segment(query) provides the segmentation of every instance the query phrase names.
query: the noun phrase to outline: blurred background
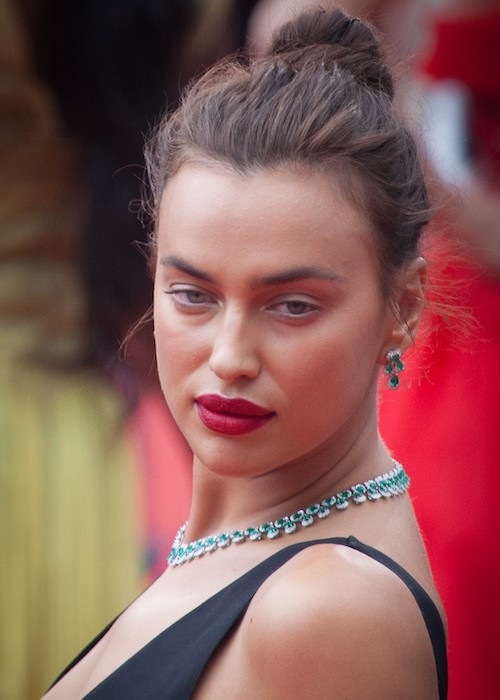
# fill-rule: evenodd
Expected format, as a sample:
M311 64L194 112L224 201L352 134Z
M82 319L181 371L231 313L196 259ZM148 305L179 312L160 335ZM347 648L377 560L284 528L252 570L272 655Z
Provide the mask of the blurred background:
M191 489L190 454L167 410L158 387L149 314L152 288L143 250L149 232L138 214L144 179L142 151L145 138L166 108L173 109L187 81L224 55L238 50L265 51L273 27L298 9L319 3L294 0L0 0L0 572L0 700L36 699L77 652L164 568L164 559L176 530L187 516ZM497 517L494 497L500 484L497 462L500 400L500 4L498 0L322 0L321 5L335 4L376 24L399 82L399 105L421 141L436 212L424 245L434 269L422 338L409 358L399 392L380 391L381 431L393 453L405 463L412 477L412 496L449 621L450 700L496 697L496 662L500 655L500 566L496 552ZM144 320L126 343L130 328Z

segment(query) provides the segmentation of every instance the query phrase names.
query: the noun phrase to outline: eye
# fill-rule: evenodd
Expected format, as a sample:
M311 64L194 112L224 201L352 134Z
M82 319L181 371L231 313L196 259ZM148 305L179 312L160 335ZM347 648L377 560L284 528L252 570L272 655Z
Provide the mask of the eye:
M303 319L312 315L319 310L319 306L309 301L297 299L291 299L289 300L284 300L277 303L270 307L271 312L290 319Z
M186 311L203 311L217 302L215 298L210 294L202 290L194 288L175 288L167 291L165 293L172 297L175 305Z

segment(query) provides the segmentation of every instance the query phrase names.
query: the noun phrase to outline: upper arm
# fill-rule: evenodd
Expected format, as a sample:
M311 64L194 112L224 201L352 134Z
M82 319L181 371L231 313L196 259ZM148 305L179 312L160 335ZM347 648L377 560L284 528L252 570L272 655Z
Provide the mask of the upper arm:
M334 697L339 700L355 698L429 700L437 696L437 683L431 645L420 613L409 591L391 572L359 553L330 546L327 553L307 549L270 578L255 597L244 619L240 632L240 640L244 661L245 686L252 689L253 697L264 697L268 700L281 700L286 697L314 698L319 697Z

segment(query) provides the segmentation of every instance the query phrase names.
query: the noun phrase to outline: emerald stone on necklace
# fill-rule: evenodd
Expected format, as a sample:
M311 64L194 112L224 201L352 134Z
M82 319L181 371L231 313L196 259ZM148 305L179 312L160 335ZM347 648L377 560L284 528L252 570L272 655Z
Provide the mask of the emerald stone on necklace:
M363 483L359 483L330 497L292 514L257 526L231 532L226 532L199 539L187 544L183 544L184 537L188 522L184 523L177 532L167 562L171 566L177 566L233 544L240 544L246 541L258 541L264 538L274 539L283 534L294 534L299 524L303 527L308 527L315 522L315 518L322 519L327 518L332 513L332 509L345 510L351 501L356 504L404 494L410 486L410 480L400 463L393 459L394 468L389 472Z

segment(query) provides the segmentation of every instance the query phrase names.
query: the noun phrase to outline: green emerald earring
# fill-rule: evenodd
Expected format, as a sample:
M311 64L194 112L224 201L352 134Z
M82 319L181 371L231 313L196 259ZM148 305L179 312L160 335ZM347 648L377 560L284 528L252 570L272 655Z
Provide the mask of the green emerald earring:
M384 374L388 376L387 383L387 387L390 389L397 389L400 383L398 373L404 370L404 364L401 359L402 355L401 351L399 349L389 350L386 356L387 363L384 370Z

